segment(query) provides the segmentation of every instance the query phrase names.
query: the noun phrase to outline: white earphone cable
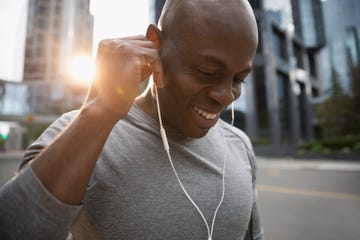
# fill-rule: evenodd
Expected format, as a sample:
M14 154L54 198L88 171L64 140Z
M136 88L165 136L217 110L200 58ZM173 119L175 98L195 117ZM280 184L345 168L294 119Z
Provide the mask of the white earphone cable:
M231 123L232 127L234 124L235 115L234 108L234 100L231 104L231 114L232 118Z
M222 177L222 195L220 201L217 206L213 216L212 223L210 228L204 215L198 206L193 200L183 185L174 166L170 152L170 148L168 143L167 136L165 130L163 126L161 115L159 99L158 94L157 87L155 87L155 94L157 109L158 116L160 128L160 133L162 138L163 144L172 168L178 182L184 193L188 199L194 207L198 212L203 220L207 229L208 235L208 240L212 240L212 237L217 213L224 199L225 193L225 173L227 156L226 156L223 164ZM232 102L232 124L233 126L234 118L234 105Z

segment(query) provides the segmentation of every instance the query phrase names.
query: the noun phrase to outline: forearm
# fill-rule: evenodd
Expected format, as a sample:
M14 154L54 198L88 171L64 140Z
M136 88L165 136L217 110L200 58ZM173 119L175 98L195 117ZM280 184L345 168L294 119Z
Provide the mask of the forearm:
M97 106L97 103L92 102L83 107L79 113L71 123L56 138L51 144L47 147L32 161L31 166L33 170L47 190L58 199L64 203L76 205L80 203L84 194L90 177L95 165L97 159L101 151L106 140L117 120L114 116L107 114L105 109Z
M12 179L0 189L0 239L6 239L10 240L15 239L60 239L64 240L68 234L72 223L80 210L82 206L74 206L65 204L59 201L50 194L48 192L40 182L32 170L28 165L14 178Z

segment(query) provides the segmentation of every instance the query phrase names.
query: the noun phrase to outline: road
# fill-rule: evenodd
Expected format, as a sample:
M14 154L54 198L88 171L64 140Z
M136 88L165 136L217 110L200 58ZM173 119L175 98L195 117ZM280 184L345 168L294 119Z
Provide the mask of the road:
M18 166L19 166L23 153L21 152L12 152L8 153L0 152L0 187L4 184L11 178L15 175Z
M351 163L313 162L306 161L302 162L292 160L284 161L259 159L258 164L258 193L262 224L265 231L266 240L337 240L341 239L348 240L360 240L360 160L357 164Z
M289 159L267 159L258 157L258 176L257 183L259 204L261 215L261 219L267 240L360 240L360 160L356 163L320 161L301 161ZM11 154L7 156L0 155L0 187L12 177L18 165L21 154Z

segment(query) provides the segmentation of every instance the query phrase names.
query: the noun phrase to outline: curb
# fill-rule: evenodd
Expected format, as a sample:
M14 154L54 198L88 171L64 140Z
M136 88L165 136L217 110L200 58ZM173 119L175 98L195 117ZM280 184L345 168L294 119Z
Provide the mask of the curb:
M275 158L257 157L257 162L258 168L263 169L271 168L272 169L295 170L315 170L338 171L347 171L360 172L360 161L329 160L323 159L313 160L309 160L289 158Z
M24 155L24 151L11 151L1 152L0 150L0 161L3 160L20 160L22 159Z

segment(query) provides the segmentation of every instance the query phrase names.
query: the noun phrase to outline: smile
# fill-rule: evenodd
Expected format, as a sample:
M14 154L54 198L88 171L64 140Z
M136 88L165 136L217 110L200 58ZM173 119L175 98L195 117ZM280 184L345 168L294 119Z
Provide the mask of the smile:
M194 107L195 112L199 114L202 117L208 120L214 120L218 115L219 114L214 114L206 112L206 111L199 108L195 106Z

